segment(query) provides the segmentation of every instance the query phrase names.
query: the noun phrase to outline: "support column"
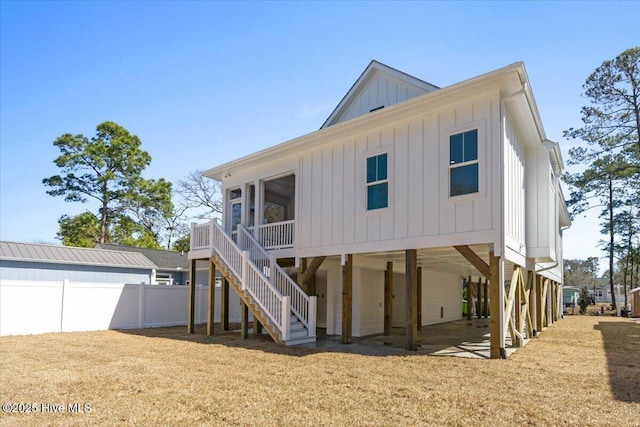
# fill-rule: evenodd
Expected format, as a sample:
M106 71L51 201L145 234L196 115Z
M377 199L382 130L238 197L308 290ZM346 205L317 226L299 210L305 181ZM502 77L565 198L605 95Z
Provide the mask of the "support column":
M553 313L554 305L554 282L550 280L549 279L548 290L548 300L547 304L548 310L548 324L549 326L553 324L554 322Z
M528 275L531 275L531 281L530 279L531 287L529 293L529 311L531 318L532 336L535 337L537 336L538 326L537 313L538 283L537 276L534 271L530 271Z
M384 335L388 336L392 334L393 304L393 262L387 262L387 267L385 271L384 294Z
M297 271L297 279L296 281L303 291L309 295L307 288L305 283L303 283L303 276L305 272L307 269L307 259L305 258L300 258L299 261L299 265Z
M248 326L249 322L248 317L249 312L248 307L244 302L241 302L241 339L247 339L248 337Z
M482 301L482 281L480 277L477 283L477 318L481 320L483 312Z
M422 267L417 267L417 328L420 332L422 323Z
M262 325L256 317L254 315L253 326L254 333L256 336L260 336L262 333Z
M514 298L515 320L514 329L520 333L523 333L521 326L523 321L521 312L522 300L521 294L522 290L521 274L518 274L518 280L514 283L513 279L510 286L516 286ZM524 344L521 338L515 334L515 343L514 343L516 347L522 347ZM506 313L507 316L511 316L511 313Z
M472 317L471 313L473 305L472 300L471 288L472 284L472 277L468 276L466 283L466 296L467 304L466 311L467 311L466 315L467 321L471 321Z
M489 253L490 263L490 309L491 313L490 322L490 356L492 359L505 358L505 351L503 343L504 325L503 316L504 310L503 293L504 295L501 271L501 258L495 256L493 250Z
M224 332L229 330L229 283L227 279L223 278L221 289L221 328Z
M188 315L188 333L194 333L195 317L195 305L196 273L196 259L192 259L190 262L190 271L189 275L190 279L189 286Z
M406 307L406 344L405 348L410 351L417 351L417 311L416 307L417 303L417 250L411 249L406 251Z
M542 276L536 275L535 278L536 308L536 328L538 333L542 331L544 326L544 316L543 305L544 307L543 289Z
M207 335L210 336L214 335L214 318L215 296L215 278L216 268L212 258L209 261L208 292L207 320Z
M345 263L342 268L342 344L350 344L352 341L352 296L353 274L353 255L346 255Z
M489 282L486 278L483 286L484 288L483 314L483 316L486 320L489 316Z

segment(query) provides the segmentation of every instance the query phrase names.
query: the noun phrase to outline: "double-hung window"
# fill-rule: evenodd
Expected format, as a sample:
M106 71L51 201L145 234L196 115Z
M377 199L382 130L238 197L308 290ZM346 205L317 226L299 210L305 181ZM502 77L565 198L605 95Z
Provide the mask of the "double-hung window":
M374 210L388 207L388 170L387 166L388 156L386 153L367 158L367 185L367 210Z
M450 136L449 191L450 189L450 197L473 193L477 193L479 189L478 138L478 129L468 131Z

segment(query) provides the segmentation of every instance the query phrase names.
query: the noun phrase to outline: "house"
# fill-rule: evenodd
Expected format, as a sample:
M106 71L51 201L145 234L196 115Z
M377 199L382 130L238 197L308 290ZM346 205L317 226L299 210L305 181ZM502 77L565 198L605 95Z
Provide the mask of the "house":
M564 311L567 311L567 309L574 309L578 304L581 289L577 287L572 287L564 286L562 292L563 290L563 299Z
M108 244L99 244L93 249L46 244L0 241L0 277L4 280L40 280L51 281L68 280L78 282L111 283L140 283L170 285L186 285L189 277L189 262L186 255L179 252ZM205 266L199 269L196 280L196 284L207 284L207 268Z
M114 244L98 243L95 248L100 249L140 253L152 262L156 266L154 274L153 283L165 285L187 285L189 264L186 254L174 251L144 248ZM202 278L206 278L206 273L205 271ZM201 279L195 282L200 283ZM203 279L205 283L207 279Z
M640 287L636 287L636 288L630 290L631 317L640 317Z
M137 251L130 248L107 245L109 249L68 247L56 245L0 241L0 336L55 332L156 327L186 324L187 308L185 301L190 289L185 286L158 286L156 285L183 282L183 276L173 275L180 273L177 261L185 263L186 256ZM210 289L203 286L197 286L197 321L205 320L207 293L222 293L220 288ZM226 315L233 323L240 320L239 300L232 294L226 308ZM193 283L197 285L207 284L209 271L205 268ZM214 315L220 319L219 309ZM146 257L151 255L155 263Z
M70 247L57 245L0 241L0 279L5 280L36 281L57 281L68 280L78 282L111 283L153 283L153 271L157 266L142 254L123 251Z
M218 270L275 341L290 344L315 340L316 327L324 327L328 335L341 335L342 342L349 343L353 337L390 333L392 327L406 328L406 349L417 349L417 330L432 324L461 319L462 278L473 284L483 282L483 299L489 301L491 357L503 356L508 333L516 347L561 317L562 293L562 231L571 224L559 181L563 163L558 144L547 139L523 63L519 62L443 88L439 87L372 60L319 130L204 171L204 176L223 182L224 210L222 225L215 220L192 226L189 260L208 260L211 270Z

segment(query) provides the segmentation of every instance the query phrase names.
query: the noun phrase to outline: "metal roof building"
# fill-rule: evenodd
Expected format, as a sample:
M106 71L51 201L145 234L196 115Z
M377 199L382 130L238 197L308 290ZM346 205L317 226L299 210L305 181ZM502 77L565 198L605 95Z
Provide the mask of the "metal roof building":
M152 283L154 272L157 266L141 253L96 249L70 247L46 244L0 241L0 280L18 280L51 281L68 280L81 282L138 283Z

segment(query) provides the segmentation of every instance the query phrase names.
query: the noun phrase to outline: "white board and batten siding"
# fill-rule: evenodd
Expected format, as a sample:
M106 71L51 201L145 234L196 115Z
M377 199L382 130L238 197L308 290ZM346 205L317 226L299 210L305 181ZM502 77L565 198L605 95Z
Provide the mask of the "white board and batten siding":
M505 255L508 259L521 265L525 265L526 251L525 208L525 180L526 148L510 118L507 114L505 117L504 142L504 225L506 253Z
M355 266L353 273L352 306L352 336L359 337L380 334L384 332L384 270ZM461 280L459 275L423 270L422 313L422 325L428 325L447 322L460 319L462 311L461 298ZM327 314L326 321L327 335L341 334L342 322L342 291L341 268L339 264L329 264L326 273L326 294ZM406 323L405 302L405 273L394 273L393 306L393 314L392 325L396 327L404 327Z
M417 87L388 74L375 71L368 79L365 85L361 88L359 92L344 109L342 113L336 117L333 123L335 124L361 116L381 107L386 108L390 106L407 100L428 92L423 88Z
M474 98L466 103L425 111L417 116L382 127L372 129L351 138L320 145L315 149L305 151L301 156L299 170L299 208L296 244L300 256L343 253L374 252L386 249L424 248L499 241L499 202L493 195L499 195L500 172L497 167L499 145L490 141L499 141L499 98L497 92ZM449 198L449 135L478 128L480 193ZM366 211L366 158L383 153L388 154L389 208Z
M542 261L552 262L556 260L556 247L559 242L557 238L559 233L557 197L553 175L553 171L549 161L549 152L540 145L539 147L528 147L526 161L527 172L526 177L526 213L527 217L526 232L527 256Z
M422 299L421 304L422 314L421 318L423 326L453 321L462 319L462 290L461 279L459 275L423 270L422 277ZM393 327L406 327L406 321L405 304L406 300L405 281L405 274L399 273L394 273L393 306L393 316L392 323Z

